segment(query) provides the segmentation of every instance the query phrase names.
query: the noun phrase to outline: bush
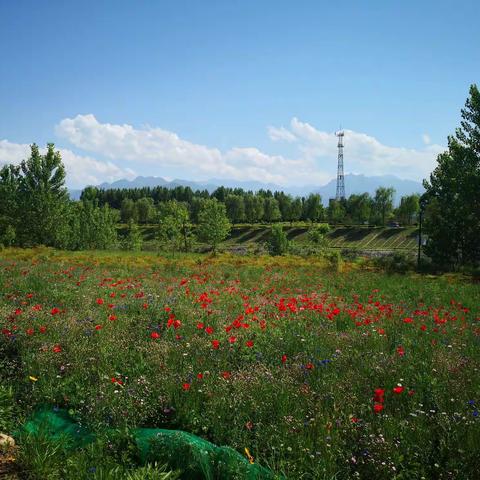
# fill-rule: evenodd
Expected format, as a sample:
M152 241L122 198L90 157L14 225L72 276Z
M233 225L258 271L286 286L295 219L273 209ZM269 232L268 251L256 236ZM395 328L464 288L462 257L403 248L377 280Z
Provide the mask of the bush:
M312 224L308 230L307 235L309 242L313 243L317 245L324 244L325 242L325 236L330 230L330 226L326 223L322 223L320 224Z
M271 255L282 255L287 253L289 246L289 242L285 233L282 226L278 224L272 225L270 238L268 242L268 250Z

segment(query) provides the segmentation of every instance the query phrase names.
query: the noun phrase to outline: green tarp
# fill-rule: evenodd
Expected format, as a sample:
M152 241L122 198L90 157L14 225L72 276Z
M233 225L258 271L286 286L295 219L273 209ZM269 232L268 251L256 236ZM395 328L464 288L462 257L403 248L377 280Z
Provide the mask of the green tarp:
M186 432L175 430L142 428L131 431L137 447L140 463L159 462L168 464L170 468L182 470L182 478L197 480L268 480L278 478L271 471L256 464L250 463L248 459L230 447L219 447L201 438ZM47 408L43 408L38 410L22 428L19 433L23 432L33 435L43 434L55 439L64 440L66 448L74 449L81 448L94 441L96 437L85 427L76 422L66 410Z

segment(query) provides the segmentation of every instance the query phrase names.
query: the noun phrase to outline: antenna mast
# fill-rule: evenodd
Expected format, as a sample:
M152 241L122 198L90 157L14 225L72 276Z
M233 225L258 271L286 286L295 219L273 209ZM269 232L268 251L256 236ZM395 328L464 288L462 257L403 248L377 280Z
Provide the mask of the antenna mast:
M337 175L336 196L336 200L345 199L345 189L344 176L343 153L343 142L344 132L345 131L341 130L335 134L338 138L338 158Z

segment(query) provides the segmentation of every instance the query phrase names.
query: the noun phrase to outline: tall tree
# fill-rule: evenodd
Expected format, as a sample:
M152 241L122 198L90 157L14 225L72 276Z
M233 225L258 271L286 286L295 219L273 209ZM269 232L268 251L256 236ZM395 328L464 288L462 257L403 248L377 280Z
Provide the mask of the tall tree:
M400 204L396 212L398 217L399 221L403 224L411 225L414 221L419 211L419 203L420 195L416 194L404 196L401 199Z
M428 240L425 251L435 262L452 267L468 264L480 264L480 98L480 93L477 85L471 85L470 95L461 111L461 127L456 130L456 135L448 137L448 150L437 157L437 166L432 173L429 180L424 181L425 192L424 197L427 206L425 227L428 234Z
M266 196L264 200L264 220L269 223L275 222L281 220L281 213L279 208L278 201L272 196Z
M243 222L245 219L245 205L243 196L236 194L230 194L226 196L225 202L227 214L230 220L234 224Z
M225 205L215 199L209 199L204 201L204 202L198 216L199 217L198 234L200 240L211 245L214 254L216 253L218 245L227 237L231 229L231 225L226 213Z
M19 235L22 245L28 245L43 244L49 246L56 246L58 239L64 237L66 227L68 227L65 214L69 203L69 199L65 183L65 169L61 159L60 152L55 151L53 143L48 143L46 155L41 155L37 144L31 145L31 153L29 158L21 162L20 167L21 176L18 189L19 205L22 217L22 222L18 224Z
M161 205L160 209L158 234L158 238L161 244L168 245L172 252L182 249L188 252L191 242L191 228L188 209L185 204L172 200Z
M395 191L393 188L380 187L376 189L374 200L373 202L374 208L374 212L377 220L384 226L388 217L393 211L393 199Z
M304 219L314 222L317 222L323 219L323 206L321 201L321 197L319 194L315 194L311 193L306 199L304 205Z

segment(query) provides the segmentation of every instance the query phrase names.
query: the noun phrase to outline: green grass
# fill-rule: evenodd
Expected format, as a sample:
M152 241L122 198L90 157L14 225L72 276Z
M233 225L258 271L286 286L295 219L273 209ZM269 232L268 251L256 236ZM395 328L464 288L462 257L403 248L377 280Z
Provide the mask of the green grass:
M342 274L329 269L316 259L187 255L169 259L152 253L128 254L109 252L66 253L49 250L5 250L0 261L0 331L0 383L2 390L0 409L7 412L6 429L22 423L40 403L66 408L102 438L104 430L114 428L123 433L137 427L158 427L185 430L219 445L228 445L243 455L247 447L257 463L291 479L345 479L476 478L478 466L480 379L480 333L479 286L460 276L393 275L364 271L346 263ZM72 465L79 478L86 478L93 461L100 472L119 467L118 478L125 478L139 469L121 441L113 458L87 449L68 454L45 438L33 449L29 439L20 445L20 466L33 478L67 478L67 465ZM374 389L385 389L382 412L374 413ZM399 244L405 232L369 241ZM398 394L393 389L399 385L405 388ZM348 242L348 232L338 236Z

